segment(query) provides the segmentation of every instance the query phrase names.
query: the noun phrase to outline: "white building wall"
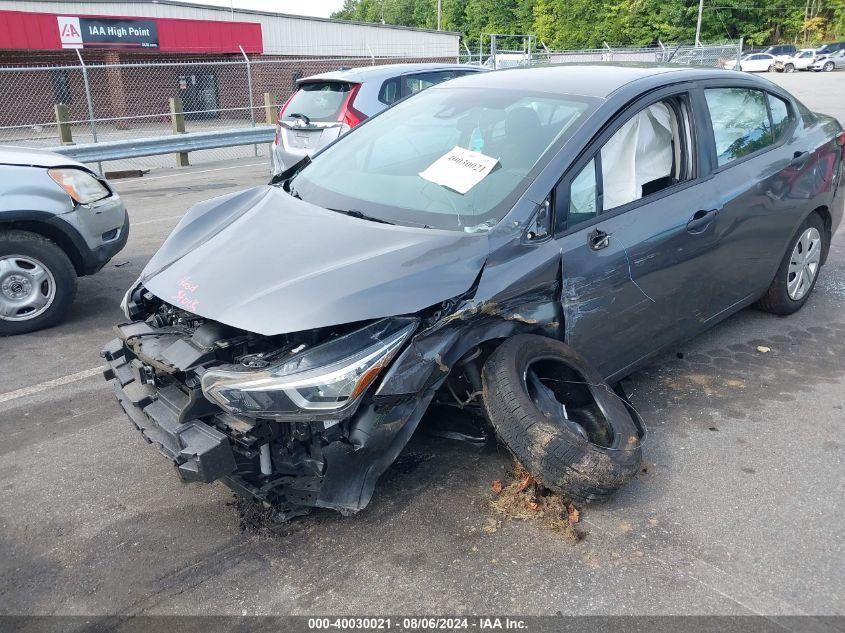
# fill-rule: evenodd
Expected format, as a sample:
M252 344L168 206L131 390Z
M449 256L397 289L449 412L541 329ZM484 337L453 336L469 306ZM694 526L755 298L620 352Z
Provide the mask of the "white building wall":
M173 18L254 22L261 23L265 55L371 56L434 57L456 57L459 53L459 34L379 25L355 23L315 18L239 10L232 12L228 9L166 2L99 1L23 0L0 0L0 10L8 10L79 15Z

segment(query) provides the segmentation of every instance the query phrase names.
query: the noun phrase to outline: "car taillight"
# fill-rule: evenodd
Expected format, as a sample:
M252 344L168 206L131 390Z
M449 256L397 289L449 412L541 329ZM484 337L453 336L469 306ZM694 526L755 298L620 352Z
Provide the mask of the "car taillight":
M295 90L288 98L279 110L277 118L277 122L274 137L273 144L278 145L279 141L279 137L281 122L284 112L298 90Z
M337 120L342 123L350 129L355 127L365 119L367 116L357 110L351 105L360 90L361 84L352 84L351 88L339 112Z
M285 102L280 109L278 113L278 118L279 122L283 117L283 115L287 107L290 103L293 98L298 91L299 90L295 90L288 98Z

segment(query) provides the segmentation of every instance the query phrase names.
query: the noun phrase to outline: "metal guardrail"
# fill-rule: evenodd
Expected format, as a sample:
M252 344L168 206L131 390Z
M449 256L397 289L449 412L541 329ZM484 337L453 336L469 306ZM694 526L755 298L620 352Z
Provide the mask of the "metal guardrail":
M268 143L274 139L275 127L265 126L204 132L196 132L153 137L147 137L73 145L67 145L50 148L50 150L80 162L91 163L167 154L171 154L245 145Z

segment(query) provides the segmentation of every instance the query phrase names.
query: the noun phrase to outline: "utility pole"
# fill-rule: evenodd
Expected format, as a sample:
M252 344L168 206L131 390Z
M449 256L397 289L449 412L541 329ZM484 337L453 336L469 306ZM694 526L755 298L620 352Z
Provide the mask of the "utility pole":
M441 30L442 20L442 0L437 0L437 30L439 31Z
M701 46L700 35L701 31L702 17L703 12L704 0L699 0L699 5L697 23L695 39L695 46Z

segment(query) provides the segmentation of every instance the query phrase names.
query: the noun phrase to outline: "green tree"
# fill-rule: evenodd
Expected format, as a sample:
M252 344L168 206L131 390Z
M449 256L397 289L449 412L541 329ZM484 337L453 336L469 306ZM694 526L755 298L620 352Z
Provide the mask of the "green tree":
M442 0L442 25L444 29L461 33L465 42L475 50L482 33L534 34L551 48L601 47L605 41L613 45L651 45L658 41L691 43L694 39L699 0ZM785 42L807 45L845 38L845 0L706 0L702 23L702 42L742 38L750 45ZM436 0L345 0L341 10L332 15L336 18L430 28L436 27ZM522 40L504 38L498 43L501 49L522 47Z

